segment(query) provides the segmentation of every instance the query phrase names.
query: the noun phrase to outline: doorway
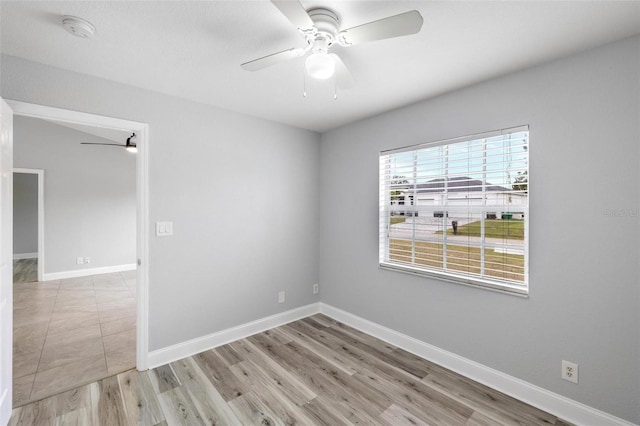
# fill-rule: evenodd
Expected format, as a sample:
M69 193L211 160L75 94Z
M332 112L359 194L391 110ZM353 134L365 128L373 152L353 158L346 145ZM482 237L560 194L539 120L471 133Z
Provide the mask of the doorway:
M88 291L90 284L95 291L95 298L105 304L112 304L110 312L104 311L105 315L115 314L106 325L116 327L110 331L104 331L105 324L99 323L92 327L88 326L83 330L86 334L97 333L106 333L106 337L117 334L117 327L123 325L125 321L117 324L116 304L126 291L131 291L136 295L134 318L136 325L132 335L135 340L135 365L138 370L145 370L147 366L147 293L147 272L146 257L148 240L147 225L148 221L147 192L147 128L146 124L24 103L8 101L16 116L35 118L66 123L67 127L91 126L104 131L117 130L137 133L138 152L135 159L136 169L133 186L137 189L136 194L135 228L136 238L136 257L132 264L134 271L122 271L97 270L88 279L85 274L70 276L47 274L43 267L40 278L48 280L36 287L50 293L62 291L64 279L68 288L75 287ZM14 377L14 392L21 391L20 386L33 386L34 381L29 385L29 380L16 381ZM73 345L78 333L72 332L67 337L71 339L59 348ZM118 294L98 292L113 287L112 283L119 285ZM55 393L63 391L73 385L61 382ZM56 367L56 359L46 359L51 365L51 371ZM111 338L111 343L118 344L117 338ZM42 250L44 244L39 244L38 249ZM44 262L40 261L38 266L44 266ZM66 331L61 328L60 335ZM107 343L103 341L106 350ZM38 229L43 230L44 225Z
M14 268L13 275L13 282L28 282L43 281L44 245L44 171L36 169L13 168L13 193L14 206L13 219L13 264Z

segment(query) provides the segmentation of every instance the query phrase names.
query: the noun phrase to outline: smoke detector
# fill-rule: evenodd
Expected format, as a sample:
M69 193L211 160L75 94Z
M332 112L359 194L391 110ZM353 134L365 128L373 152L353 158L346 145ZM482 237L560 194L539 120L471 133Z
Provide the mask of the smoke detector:
M73 35L82 38L91 38L95 34L96 30L93 24L86 20L77 17L65 15L62 20L62 24L66 31L67 31Z

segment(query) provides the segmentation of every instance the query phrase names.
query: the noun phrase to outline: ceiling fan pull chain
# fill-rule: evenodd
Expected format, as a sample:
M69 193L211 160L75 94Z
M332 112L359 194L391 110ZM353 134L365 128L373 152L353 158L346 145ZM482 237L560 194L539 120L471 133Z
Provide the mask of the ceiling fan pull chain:
M337 96L338 87L337 82L337 72L334 72L334 100L337 100L338 97Z
M303 98L307 98L306 85L306 72L303 68Z

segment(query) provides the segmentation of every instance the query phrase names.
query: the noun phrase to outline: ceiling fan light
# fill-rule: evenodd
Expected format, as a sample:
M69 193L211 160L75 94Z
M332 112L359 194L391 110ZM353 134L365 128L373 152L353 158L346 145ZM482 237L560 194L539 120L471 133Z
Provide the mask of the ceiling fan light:
M129 152L133 153L137 153L137 147L135 146L128 146L127 145L126 150Z
M307 72L311 77L322 80L330 78L335 72L336 64L334 58L328 54L323 52L317 52L308 56L305 62L305 67Z

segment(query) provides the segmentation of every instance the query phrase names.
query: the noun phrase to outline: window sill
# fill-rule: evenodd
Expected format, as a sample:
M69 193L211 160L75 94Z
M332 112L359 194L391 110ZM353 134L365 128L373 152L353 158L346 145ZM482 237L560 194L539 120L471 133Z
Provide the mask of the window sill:
M527 298L529 293L528 286L524 285L521 286L498 283L451 274L445 273L441 273L434 271L426 271L416 268L386 263L379 263L379 268L385 270L404 273L416 276L420 276L433 279L472 287L515 296Z

